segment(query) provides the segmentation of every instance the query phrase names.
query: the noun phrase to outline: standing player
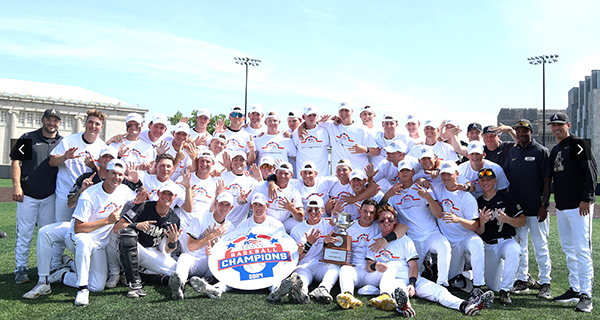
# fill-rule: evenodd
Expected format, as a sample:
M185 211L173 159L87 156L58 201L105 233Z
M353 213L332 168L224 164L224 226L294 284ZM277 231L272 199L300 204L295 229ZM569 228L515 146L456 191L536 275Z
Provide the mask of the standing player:
M501 125L496 127L492 126L487 126L483 128L483 141L485 144L484 151L486 155L485 158L491 161L500 165L503 165L508 157L509 152L511 148L516 144L511 141L500 141L500 134L508 132L515 141L517 140L515 130L509 126L504 125L500 124Z
M258 137L267 130L265 126L262 125L262 120L264 116L262 106L259 104L252 104L250 109L247 115L250 120L251 121L243 126L243 127L246 132L254 138Z
M195 142L198 147L208 145L208 144L212 137L212 135L208 132L207 127L210 122L211 118L211 114L209 110L205 108L202 108L197 111L196 118L196 126L190 130L190 139Z
M550 123L554 135L559 143L552 149L551 158L554 165L553 170L555 197L557 212L557 221L562 250L567 258L567 266L569 270L569 290L562 295L553 298L554 301L565 302L580 299L574 310L582 312L591 312L593 308L591 299L594 270L591 252L592 221L595 198L595 190L597 178L597 168L596 161L588 143L582 139L570 134L569 130L571 126L567 115L563 113L556 113L550 119Z
M329 136L326 129L317 125L318 114L316 106L311 105L307 105L304 109L303 117L304 121L300 128L292 133L292 138L297 150L296 171L301 172L303 164L307 161L315 161L316 166L315 170L319 175L324 177L330 174L329 156L327 147L330 146ZM303 134L299 133L303 130L307 131Z
M254 139L255 148L257 153L256 159L257 158L259 162L265 157L270 156L276 161L286 161L296 156L296 150L295 146L290 138L284 137L283 133L278 129L280 123L279 114L277 111L269 111L265 119L266 133Z
M11 175L14 189L13 194L13 200L17 201L16 220L15 267L15 282L19 284L29 282L27 271L28 256L31 242L36 225L40 228L55 221L55 187L58 168L49 166L49 154L59 143L63 137L58 133L58 128L61 122L61 115L59 110L47 108L41 120L42 128L22 135L9 156L12 158ZM27 139L31 141L31 159L23 159L17 148L23 145Z
M137 113L129 113L126 118L126 130L127 134L119 141L108 144L118 150L120 159L127 163L131 162L137 165L139 165L145 162L152 161L147 157L151 157L154 153L152 144L141 139L140 136L144 121L142 116Z
M427 120L424 124L424 130L425 138L424 144L419 148L412 148L409 154L413 157L419 159L421 154L420 149L424 146L428 146L432 147L433 151L437 157L441 161L449 160L454 161L458 161L458 157L456 153L450 145L444 142L438 141L438 133L439 129L436 128L431 120Z
M460 176L470 181L470 192L476 199L483 194L478 179L479 178L478 174L481 169L485 167L492 168L496 172L497 180L496 189L504 191L509 187L509 183L501 166L497 164L485 159L484 144L479 141L472 141L468 143L467 152L468 161L463 163L458 166L459 176Z
M372 163L374 167L377 167L380 162L386 158L387 147L393 144L398 144L400 140L404 145L404 149L401 153L407 153L415 145L414 141L407 136L397 132L398 122L394 115L390 113L385 113L383 117L382 122L383 131L379 131L375 134L374 138L380 149L380 154L376 157L372 157L373 160Z

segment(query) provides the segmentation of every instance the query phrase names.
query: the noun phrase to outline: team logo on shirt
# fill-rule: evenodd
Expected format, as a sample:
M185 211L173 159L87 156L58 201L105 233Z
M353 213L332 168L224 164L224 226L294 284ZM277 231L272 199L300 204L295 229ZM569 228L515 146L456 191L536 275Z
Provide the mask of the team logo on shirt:
M273 148L280 149L285 149L282 147L280 147L278 143L273 141L270 142L266 144L266 145L261 148L263 149L267 149L271 147Z
M345 140L349 142L354 142L354 140L350 139L350 136L349 135L345 133L341 133L338 137L338 135L336 135L336 138L341 140Z
M451 199L444 199L440 201L440 205L442 206L444 212L455 213L459 211L460 211L460 209L456 207Z
M408 204L409 204L412 202L416 202L421 200L422 199L418 197L414 197L413 195L408 194L404 196L395 204L399 205Z
M241 142L236 141L238 140L232 138L227 140L226 143L229 146L237 147L241 149L242 149L245 147L239 143Z
M110 214L118 207L116 203L112 202L111 202L104 206L103 209L98 213L101 215L103 215L105 213Z
M316 193L314 192L309 194L304 198L302 199L305 200L309 200L307 199L314 195L321 197L325 194L323 193Z
M392 260L395 259L399 259L399 256L394 256L392 252L386 249L381 249L375 257L377 259L383 260L383 262L387 262Z
M319 140L316 136L310 135L308 136L300 142L303 144L309 142L314 142L321 143L322 141L323 140Z
M359 235L352 240L353 243L358 243L356 244L360 247L363 247L367 245L370 240L369 238L369 234L364 233Z
M131 155L133 155L137 156L137 157L142 159L146 158L146 156L141 154L143 153L137 149L133 148L129 150L123 155L123 157L127 157Z
M342 191L342 192L338 194L339 195L333 197L334 200L338 200L339 199L343 196L345 195L346 196L351 196L351 194L345 191Z
M197 197L198 195L203 196L207 198L212 198L208 193L208 191L201 186L195 185L192 188L192 190L196 192Z
M215 246L209 260L209 266L213 274L221 281L230 286L240 289L258 289L270 286L282 280L292 272L298 261L297 246L291 237L281 230L268 227L255 227L253 228L245 228L225 235Z
M84 150L79 152L75 154L74 153L74 158L85 157L83 156L91 155L89 151L88 150Z

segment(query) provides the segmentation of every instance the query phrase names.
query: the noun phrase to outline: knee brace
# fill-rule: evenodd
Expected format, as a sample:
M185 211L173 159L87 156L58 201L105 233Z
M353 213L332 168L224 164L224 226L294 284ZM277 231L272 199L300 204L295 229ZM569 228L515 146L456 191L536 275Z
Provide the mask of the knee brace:
M138 241L137 232L130 228L124 228L119 230L118 239L118 243L119 259L125 275L128 286L134 289L142 288L139 272L139 262L137 246Z

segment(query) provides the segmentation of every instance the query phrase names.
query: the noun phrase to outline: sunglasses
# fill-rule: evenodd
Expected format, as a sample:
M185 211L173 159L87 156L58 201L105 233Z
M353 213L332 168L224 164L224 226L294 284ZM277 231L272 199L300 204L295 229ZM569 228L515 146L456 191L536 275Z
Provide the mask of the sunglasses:
M319 209L317 208L309 208L311 207L307 208L307 213L318 212L319 212Z
M242 118L243 116L243 114L238 112L234 112L230 114L231 117L238 118Z
M515 127L523 126L524 127L529 127L530 125L531 124L523 121L520 121L516 123Z
M260 168L265 169L269 168L267 169L273 168L273 166L268 164L264 164L260 166Z
M479 177L490 177L494 175L494 173L492 171L488 170L483 170L479 172Z
M396 221L392 218L389 218L385 219L380 219L379 222L381 224L385 223L386 221L390 223L394 223Z

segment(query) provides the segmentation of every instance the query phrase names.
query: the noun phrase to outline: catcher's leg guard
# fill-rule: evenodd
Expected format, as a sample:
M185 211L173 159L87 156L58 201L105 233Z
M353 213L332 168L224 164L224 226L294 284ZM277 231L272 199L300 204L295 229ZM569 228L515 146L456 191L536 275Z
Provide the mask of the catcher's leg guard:
M136 231L130 228L124 228L119 230L118 243L119 259L125 275L128 286L133 289L138 289L143 287L139 273L139 260L137 247L138 239Z

